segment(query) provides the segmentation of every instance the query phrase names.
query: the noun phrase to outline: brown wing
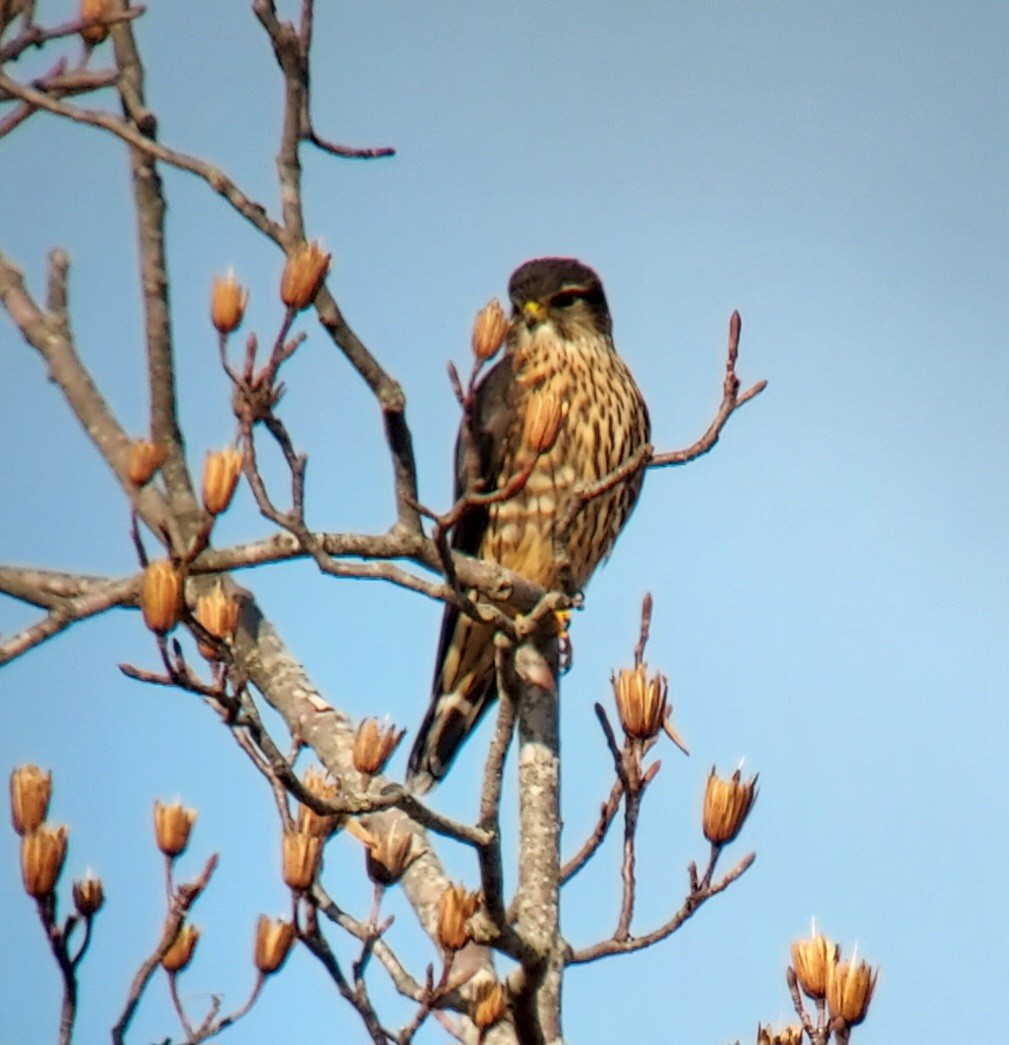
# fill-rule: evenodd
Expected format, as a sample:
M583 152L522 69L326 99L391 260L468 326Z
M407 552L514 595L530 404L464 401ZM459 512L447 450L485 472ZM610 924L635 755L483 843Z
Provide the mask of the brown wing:
M408 766L408 779L414 790L427 791L443 777L463 742L496 698L492 627L465 618L455 607L447 606L444 614L435 664L431 701L411 753ZM477 388L474 409L474 438L479 470L486 490L494 490L499 483L506 442L512 422L511 393L513 378L511 359L506 356L494 366ZM452 548L471 556L480 551L490 518L486 509L474 508L462 518L452 534ZM462 438L457 438L455 496L460 497L466 480Z

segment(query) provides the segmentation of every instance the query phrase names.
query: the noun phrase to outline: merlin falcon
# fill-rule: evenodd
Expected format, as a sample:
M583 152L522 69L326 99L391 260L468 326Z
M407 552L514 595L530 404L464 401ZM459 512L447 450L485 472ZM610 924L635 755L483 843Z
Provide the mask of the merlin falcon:
M483 491L498 490L527 467L532 467L527 481L515 497L471 509L454 529L452 544L460 552L500 564L549 590L582 590L598 565L608 556L637 499L643 478L641 471L584 505L575 518L567 539L567 570L555 555L554 529L577 484L596 481L610 474L650 438L647 408L627 367L617 354L612 340L612 323L601 281L594 271L575 259L549 257L527 261L514 272L509 283L512 316L503 357L477 387L471 425ZM450 605L445 611L436 661L431 702L410 757L408 779L415 791L427 791L444 776L458 750L497 696L492 625L472 620ZM562 407L562 420L552 446L537 456L524 439L526 416L536 396L553 395ZM462 434L457 442L456 497L466 488Z

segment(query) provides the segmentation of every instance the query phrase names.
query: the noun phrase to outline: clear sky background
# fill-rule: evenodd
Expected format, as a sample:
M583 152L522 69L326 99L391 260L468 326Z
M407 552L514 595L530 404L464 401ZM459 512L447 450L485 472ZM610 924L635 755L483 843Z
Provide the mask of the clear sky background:
M309 231L335 253L332 287L356 330L407 390L425 501L447 505L457 411L443 371L450 357L466 365L471 317L526 257L573 253L598 269L607 287L618 345L648 399L659 449L685 447L705 429L719 400L726 326L733 307L743 314L742 381L769 380L767 392L732 419L714 453L684 469L649 474L641 504L574 626L575 668L564 682L565 852L580 844L611 781L592 702L608 698L608 671L629 661L643 592L656 596L650 662L671 676L676 720L693 753L688 761L669 746L643 814L638 933L660 923L683 899L688 861L706 854L697 819L707 768L759 770L761 798L730 858L757 849L753 870L666 943L645 953L574 970L566 981L565 1030L572 1043L626 1038L721 1045L790 1015L783 973L790 941L817 923L883 969L861 1044L990 1039L991 1004L1005 993L1009 579L1006 556L1009 236L1009 13L1000 3L323 3L318 4L313 95L319 133L353 145L395 145L395 159L349 163L305 152ZM53 818L71 825L67 879L95 867L109 896L83 971L79 1041L106 1041L135 967L155 942L164 905L149 808L178 794L201 812L184 874L218 851L221 869L195 915L205 934L181 989L195 1007L222 991L230 1008L250 985L254 918L286 909L271 796L224 730L195 698L123 680L117 662L155 667L155 647L136 614L121 612L73 630L0 672L0 768L32 760L55 770ZM41 294L46 250L60 244L70 251L77 346L126 427L141 434L148 422L125 155L113 140L38 115L0 144L0 243ZM135 570L124 500L5 315L0 318L0 560L122 575ZM244 3L153 2L137 26L163 141L213 160L277 213L274 167L281 91L267 40ZM356 716L378 712L415 729L426 703L440 608L385 585L323 580L303 564L243 576L324 694ZM182 422L193 467L232 436L227 394L206 312L211 277L231 264L252 292L245 327L269 341L279 324L279 254L188 174L164 170ZM358 379L306 315L307 342L288 368L284 416L309 459L309 519L317 529L381 531L391 520L391 484L377 410ZM0 1042L18 1045L55 1041L59 978L19 881L15 837L0 830ZM367 1040L307 953L300 953L230 1039L251 1043ZM619 853L610 845L565 897L564 932L578 945L609 934L617 916ZM327 852L326 884L344 906L363 915L369 903L356 842L338 837ZM453 815L472 814L485 733L473 741L434 801ZM180 1036L158 982L135 1022L136 1042ZM418 973L434 953L396 896L394 939ZM221 543L266 534L244 490L221 526ZM25 626L35 613L2 603L0 631ZM446 853L454 874L477 881L468 853ZM14 70L23 77L52 59L27 55ZM69 5L40 2L43 20L62 18Z

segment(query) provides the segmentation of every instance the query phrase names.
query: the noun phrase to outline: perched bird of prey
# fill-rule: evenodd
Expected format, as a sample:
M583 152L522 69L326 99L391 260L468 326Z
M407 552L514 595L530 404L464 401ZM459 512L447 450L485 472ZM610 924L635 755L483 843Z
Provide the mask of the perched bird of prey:
M612 323L601 281L594 271L575 259L550 257L527 261L513 273L508 287L513 312L504 355L477 387L471 427L484 492L499 489L532 462L528 481L514 497L468 511L453 532L453 546L459 551L500 564L549 589L583 588L599 563L608 556L639 495L642 471L584 505L571 527L566 545L571 571L564 576L555 555L554 528L575 484L605 478L650 438L647 408L627 367L617 355L612 338ZM435 669L432 699L410 757L408 779L415 791L427 791L444 776L460 747L497 696L492 625L474 621L451 606L445 610ZM562 418L554 443L537 457L524 436L527 413L544 394L561 405ZM456 497L466 487L465 442L461 432L457 445Z

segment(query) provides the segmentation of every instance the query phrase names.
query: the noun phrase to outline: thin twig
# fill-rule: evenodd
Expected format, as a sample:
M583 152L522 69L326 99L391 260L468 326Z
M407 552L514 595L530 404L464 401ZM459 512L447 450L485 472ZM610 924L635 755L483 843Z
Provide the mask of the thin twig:
M48 41L71 36L79 36L84 28L100 25L110 26L118 23L135 19L146 13L146 9L142 4L119 12L110 12L96 18L77 18L47 29L33 22L23 26L20 32L0 47L0 65L13 60L30 47L40 47Z
M646 593L642 602L641 618L639 638L634 651L634 666L639 667L643 663L645 651L649 637L653 607L653 599L651 593Z
M283 242L282 228L269 217L264 207L250 198L220 169L201 159L171 148L137 130L130 124L105 112L77 107L51 97L44 92L19 83L0 71L0 89L31 106L74 121L102 129L153 158L195 175L203 181L256 229L278 244Z
M115 84L118 77L117 70L90 70L86 69L66 70L66 58L62 57L47 73L32 82L32 86L57 98L89 93ZM0 121L0 138L5 137L38 110L27 102L21 102ZM12 97L0 90L0 102L10 101Z
M762 392L767 386L767 380L760 380L744 392L739 393L740 383L735 371L741 332L741 318L737 310L730 316L725 379L723 383L723 398L714 418L706 431L694 444L683 450L653 455L647 467L660 467L685 464L709 452L717 443L721 432L729 418L735 411Z
M124 1045L126 1032L134 1016L142 996L160 962L177 937L187 912L206 888L216 867L218 858L215 854L208 861L199 877L176 892L164 922L160 939L155 949L142 963L131 983L124 1008L111 1032L113 1045Z
M306 137L307 141L326 152L342 158L359 159L370 159L392 157L397 153L394 147L350 147L333 142L319 136L314 130L310 129Z
M621 800L625 792L623 782L618 779L614 783L607 800L601 804L599 817L591 835L587 838L581 849L568 860L561 868L561 885L566 883L584 868L603 842L620 806Z
M754 862L757 854L751 853L744 858L718 882L703 889L691 890L680 908L665 924L645 935L621 940L612 937L585 948L573 950L568 959L568 964L582 964L613 954L629 953L649 947L672 934L708 900L723 891L743 874Z
M77 968L90 940L91 918L86 919L85 937L76 957L70 956L69 939L79 921L76 915L69 915L62 930L57 921L55 893L36 900L37 910L47 939L59 970L63 986L58 1040L60 1045L70 1045L77 1011L78 989Z
M352 987L344 975L338 961L321 932L314 907L309 905L306 923L299 936L330 976L342 997L358 1012L374 1045L386 1045L391 1036L386 1032L378 1018L363 986Z
M190 1021L187 1013L178 992L177 983L177 973L169 971L168 976L168 982L170 998L177 1017L189 1042L200 1040L196 1029Z
M622 883L622 901L617 927L614 933L614 939L625 940L630 937L630 927L634 910L636 889L635 868L636 856L635 852L637 823L642 795L641 787L634 787L627 791L624 806L624 829L623 852L621 871Z
M381 940L377 940L374 946L375 956L382 964L399 993L415 1001L420 1001L424 989L409 973L389 945ZM329 919L362 942L367 939L371 931L368 926L355 919L336 904L317 880L312 887L313 904Z
M822 1032L823 1027L822 1022L822 1012L819 1027L814 1025L803 1003L794 969L790 966L786 969L786 981L795 1010L811 1043L817 1041L818 1032ZM818 1034L822 1041L822 1033Z

